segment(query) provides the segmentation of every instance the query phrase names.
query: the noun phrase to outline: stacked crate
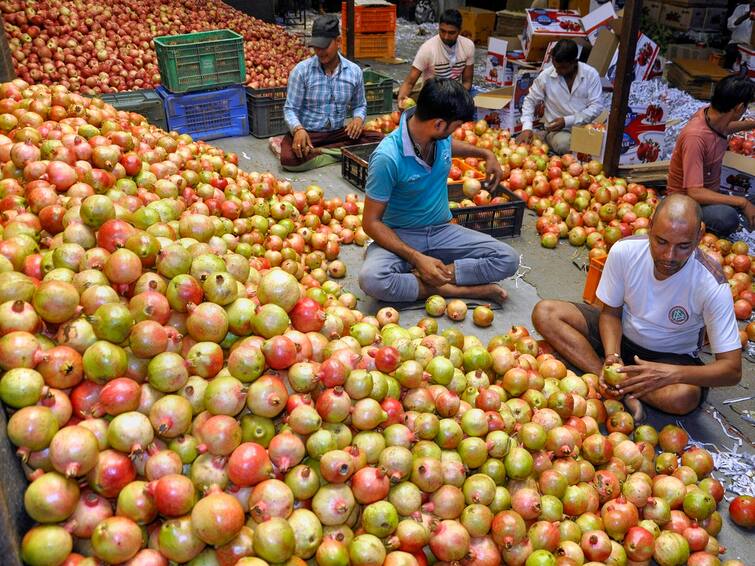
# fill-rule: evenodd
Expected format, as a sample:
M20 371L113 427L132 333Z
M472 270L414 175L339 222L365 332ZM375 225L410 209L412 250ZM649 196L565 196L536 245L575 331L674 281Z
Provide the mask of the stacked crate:
M385 2L380 2L374 5L368 4L354 5L354 57L374 59L385 58L393 58L395 54L396 5ZM346 32L348 24L346 2L342 2L342 52L346 53Z
M161 36L154 39L162 85L156 89L163 101L168 129L191 135L194 139L205 140L246 135L250 132L246 96L243 84L246 76L242 36L228 29L171 36Z

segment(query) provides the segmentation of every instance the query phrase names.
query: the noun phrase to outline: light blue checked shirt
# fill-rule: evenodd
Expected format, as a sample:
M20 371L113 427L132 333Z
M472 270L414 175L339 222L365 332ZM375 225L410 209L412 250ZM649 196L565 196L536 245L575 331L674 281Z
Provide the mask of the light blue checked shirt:
M308 131L329 131L342 128L347 117L347 110L352 109L354 118L366 119L366 103L362 70L356 65L339 54L340 65L331 76L326 75L316 55L298 63L291 72L288 81L287 97L284 108L284 118L288 127L291 132L300 125Z

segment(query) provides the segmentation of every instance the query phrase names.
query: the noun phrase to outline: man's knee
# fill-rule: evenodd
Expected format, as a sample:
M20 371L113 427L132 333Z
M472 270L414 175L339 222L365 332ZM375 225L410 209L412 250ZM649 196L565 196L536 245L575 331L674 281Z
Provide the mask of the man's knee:
M654 396L651 394L650 404L669 414L682 416L691 413L700 406L702 395L701 387L684 384L676 385L668 386L658 391L658 394Z
M548 322L553 322L558 317L558 313L561 301L548 299L543 299L538 302L533 309L531 317L534 326L542 334L541 328L546 328Z
M703 219L709 230L715 233L720 237L726 237L738 229L740 221L738 212L734 207L723 205L714 205L711 207L703 207Z
M509 277L515 274L519 265L519 257L514 249L507 245L501 242L495 241L495 265L496 269L501 275L501 279Z
M386 301L390 299L390 278L378 273L373 269L366 269L363 267L360 271L358 277L359 287L363 292L372 297L382 301Z

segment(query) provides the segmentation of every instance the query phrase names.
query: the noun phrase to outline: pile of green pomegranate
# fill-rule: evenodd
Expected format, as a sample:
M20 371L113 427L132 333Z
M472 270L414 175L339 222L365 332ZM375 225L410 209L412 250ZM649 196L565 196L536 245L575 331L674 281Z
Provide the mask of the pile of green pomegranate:
M29 566L124 564L131 566L222 565L414 566L427 564L559 566L648 564L652 557L660 566L719 564L722 484L711 476L714 460L703 448L689 448L682 428L637 426L618 400L601 400L597 375L574 375L520 325L486 343L453 327L441 331L430 323L404 328L395 309L385 308L371 316L356 310L356 297L330 278L343 276L346 267L337 259L341 243L365 243L357 198L325 200L318 186L300 192L272 175L240 172L234 155L146 125L141 118L57 88L14 82L0 85L0 398L9 414L7 430L31 483L23 496L27 513L37 524L23 535L20 553Z

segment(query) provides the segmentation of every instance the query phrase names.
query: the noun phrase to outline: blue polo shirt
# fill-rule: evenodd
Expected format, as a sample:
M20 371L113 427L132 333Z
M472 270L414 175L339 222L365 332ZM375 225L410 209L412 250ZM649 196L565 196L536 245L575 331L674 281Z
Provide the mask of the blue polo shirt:
M432 168L415 154L407 128L407 119L413 111L403 112L399 128L382 140L370 159L365 191L368 197L375 201L387 203L382 220L390 228L414 228L447 223L452 217L448 204L447 181L452 162L451 137L435 141L435 157Z

